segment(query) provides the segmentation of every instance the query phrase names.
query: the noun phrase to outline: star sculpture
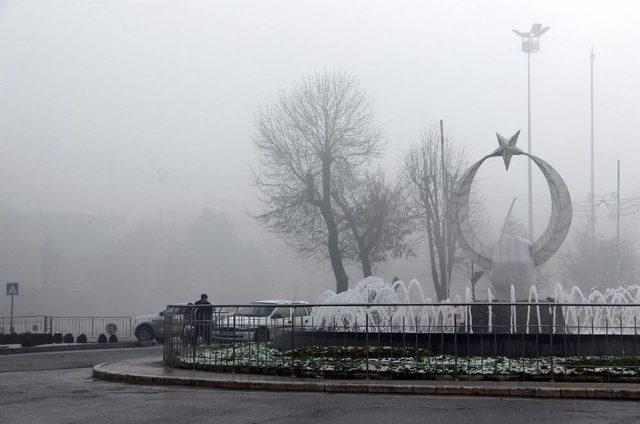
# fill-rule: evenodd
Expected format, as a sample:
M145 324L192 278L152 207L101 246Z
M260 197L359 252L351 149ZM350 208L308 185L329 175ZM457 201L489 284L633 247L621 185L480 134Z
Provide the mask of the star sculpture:
M507 139L498 133L496 133L499 143L499 147L494 151L493 156L502 156L505 164L505 169L508 170L512 156L517 155L523 154L522 150L517 147L516 146L517 141L520 131L519 129L516 133L507 140Z

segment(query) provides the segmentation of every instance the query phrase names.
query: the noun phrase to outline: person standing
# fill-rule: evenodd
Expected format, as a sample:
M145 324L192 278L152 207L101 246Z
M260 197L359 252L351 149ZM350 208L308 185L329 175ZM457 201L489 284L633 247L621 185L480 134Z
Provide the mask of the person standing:
M208 300L208 294L201 294L200 300L196 301L194 305L195 307L195 315L196 323L195 327L194 346L197 342L200 335L203 335L207 345L210 345L210 339L211 337L209 325L212 318L212 308L211 304Z

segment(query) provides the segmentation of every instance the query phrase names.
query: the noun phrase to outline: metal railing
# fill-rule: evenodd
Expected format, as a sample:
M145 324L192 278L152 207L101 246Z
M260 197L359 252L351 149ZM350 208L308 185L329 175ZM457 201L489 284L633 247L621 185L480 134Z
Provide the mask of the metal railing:
M107 325L115 326L116 333L119 338L129 338L133 337L133 331L132 327L133 319L127 316L107 317L67 317L45 316L14 316L13 318L9 317L0 317L0 333L9 333L12 326L15 333L47 333L52 334L58 332L63 334L70 333L76 336L82 334L86 335L88 339L96 339L101 334L107 333Z
M0 333L11 333L12 326L15 333L36 332L43 332L48 333L50 328L49 326L50 322L48 316L15 316L13 317L0 317Z
M251 312L258 305L212 305L165 315L164 362L172 366L220 371L322 377L356 377L433 378L444 376L459 378L507 378L640 380L640 341L637 318L640 313L640 304L609 304L480 302L476 303L280 305Z
M101 334L107 334L107 325L115 325L116 334L120 338L132 338L132 317L118 316L120 317L51 317L51 328L53 333L57 332L64 333L71 333L75 335L84 334L90 339L96 338Z

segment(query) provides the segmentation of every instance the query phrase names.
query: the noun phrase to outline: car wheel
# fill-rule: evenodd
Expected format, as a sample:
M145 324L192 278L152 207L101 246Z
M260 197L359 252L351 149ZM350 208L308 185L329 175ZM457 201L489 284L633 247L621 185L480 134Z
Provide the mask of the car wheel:
M136 328L135 333L136 338L140 341L151 341L154 339L155 335L152 328L148 325L146 324L142 324Z
M254 337L254 341L259 342L265 342L269 341L269 333L268 329L264 327L259 327L255 332Z

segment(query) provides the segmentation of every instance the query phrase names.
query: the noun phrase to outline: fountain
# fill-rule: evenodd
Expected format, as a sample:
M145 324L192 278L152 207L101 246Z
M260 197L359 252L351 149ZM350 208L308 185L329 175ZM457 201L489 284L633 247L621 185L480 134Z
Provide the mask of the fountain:
M337 331L357 331L365 323L368 311L372 325L399 329L404 321L405 331L416 332L441 331L454 332L454 318L457 327L468 328L473 332L475 319L475 327L481 327L488 332L494 332L494 299L492 290L488 288L488 301L464 308L455 303L471 304L468 293L464 302L457 296L455 300L438 303L425 296L421 283L414 279L407 285L401 281L390 283L375 277L366 277L349 290L337 294L330 290L320 294L316 304L370 304L370 307L350 306L315 307L312 313L312 322L317 326L330 328ZM604 292L594 290L586 297L578 286L572 286L566 289L558 282L554 289L553 303L557 304L555 322L558 327L566 327L569 333L576 333L580 327L584 330L594 328L595 334L604 334L608 330L610 334L620 334L617 326L622 318L623 327L629 327L627 332L632 335L634 319L638 312L623 305L640 304L640 285L630 285L625 287L607 288ZM549 314L548 302L540 302L536 285L530 286L526 307L518 308L515 299L515 286L511 285L511 303L508 307L507 326L509 332L543 333L544 322L542 317L545 312ZM403 304L427 304L427 306L400 306ZM398 307L376 306L381 304L398 304ZM564 317L564 325L560 325L560 316ZM559 306L567 303L577 304L573 306ZM477 312L483 307L485 312ZM611 306L594 306L606 304Z
M465 290L465 302L458 296L438 303L428 298L419 281L389 283L370 276L343 293L324 292L315 303L331 305L313 307L311 325L299 330L292 329L285 335L283 346L316 344L331 339L335 343L351 346L369 342L372 333L376 335L377 344L385 346L405 346L408 334L415 348L424 347L442 354L458 355L460 349L466 349L467 356L476 352L483 356L488 345L493 354L501 353L510 356L515 348L520 356L537 355L541 349L552 354L611 354L613 348L620 354L636 349L636 316L640 309L631 305L640 303L640 287L635 285L607 289L603 292L596 290L586 295L577 287L564 288L560 283L555 285L552 296L541 301L536 284L536 268L546 262L559 249L569 230L572 215L571 198L565 183L553 167L540 158L522 151L516 145L519 132L507 139L497 134L499 147L469 167L456 185L451 209L451 219L458 244L469 259L486 270L491 282L486 302L472 302L469 289ZM551 197L551 215L546 229L535 242L519 237L502 234L495 247L489 247L475 234L469 219L469 199L473 180L480 166L489 158L502 157L507 171L513 155L527 155L543 174L548 184ZM619 343L612 347L608 336L620 334ZM439 340L434 346L433 337Z
M536 267L541 265L557 251L568 233L572 214L571 199L566 185L558 173L544 160L524 152L516 147L519 131L509 139L497 134L499 147L469 167L462 176L455 188L451 213L453 228L457 236L456 240L468 258L488 271L493 291L489 294L491 301L512 302L511 306L497 305L489 310L475 308L471 310L465 308L465 315L462 319L471 331L474 315L478 325L492 331L497 328L513 333L530 330L531 308L527 307L525 319L518 319L520 315L524 316L523 310L514 304L519 301L524 302L537 297L536 282ZM502 157L507 171L513 155L526 155L539 167L548 182L552 204L551 217L546 229L538 240L534 243L520 237L502 234L494 250L476 236L469 219L469 200L472 184L477 171L486 160L493 157ZM379 279L365 279L352 289L340 294L326 293L319 298L320 303L423 303L430 303L419 284L414 279L407 288L401 281L389 286ZM376 316L383 316L392 326L402 317L405 327L407 320L415 328L424 328L424 319L452 329L458 323L450 323L451 319L457 320L460 310L446 304L441 306L394 308L390 316L382 315L376 306L369 308L376 312ZM564 309L558 317L554 307L551 313L536 308L535 315L538 325L533 328L540 333L543 327L563 319ZM324 323L336 321L346 329L353 325L356 312L352 310L347 314L338 312L338 316L327 317L322 307L317 313L324 316L315 317ZM364 311L360 311L359 317L361 323Z

